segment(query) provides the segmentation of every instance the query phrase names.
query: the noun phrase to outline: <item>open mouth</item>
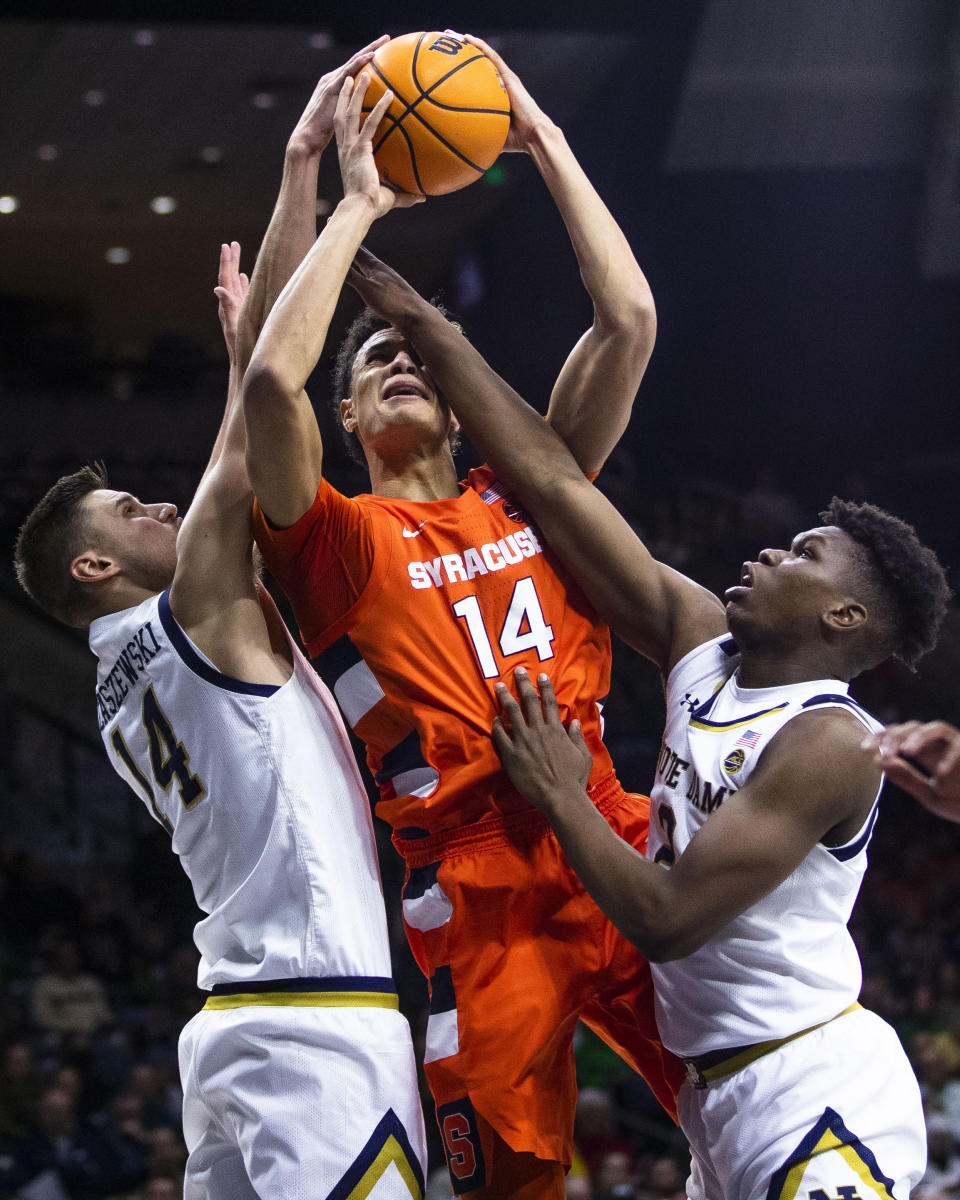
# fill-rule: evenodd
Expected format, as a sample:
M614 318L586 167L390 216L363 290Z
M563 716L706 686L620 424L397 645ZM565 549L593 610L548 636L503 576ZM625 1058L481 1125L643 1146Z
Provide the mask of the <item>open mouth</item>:
M398 377L389 382L384 388L382 393L383 399L390 399L402 395L411 395L426 399L426 391L422 384L410 377Z
M740 578L740 585L747 588L752 587L754 582L754 574L752 566L749 562L745 562L742 567Z

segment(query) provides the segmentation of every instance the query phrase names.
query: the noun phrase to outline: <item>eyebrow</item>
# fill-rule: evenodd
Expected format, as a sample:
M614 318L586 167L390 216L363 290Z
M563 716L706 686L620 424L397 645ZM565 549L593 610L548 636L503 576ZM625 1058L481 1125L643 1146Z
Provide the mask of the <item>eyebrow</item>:
M118 509L128 502L134 500L134 497L128 493L121 493L113 503L114 508Z
M801 546L809 542L825 543L826 539L825 535L821 533L811 531L802 533L793 539L791 546L792 551Z
M405 338L397 333L384 336L374 343L367 345L366 349L362 351L364 362L368 361L372 354L381 352L385 350L403 346L408 344Z

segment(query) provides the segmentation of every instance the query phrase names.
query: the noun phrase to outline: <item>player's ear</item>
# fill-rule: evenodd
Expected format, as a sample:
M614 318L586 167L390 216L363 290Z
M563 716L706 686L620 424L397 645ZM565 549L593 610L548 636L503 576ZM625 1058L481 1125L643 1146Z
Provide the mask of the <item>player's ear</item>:
M844 632L859 629L867 622L868 612L864 604L849 598L836 603L824 612L821 619L831 632Z
M352 399L348 397L341 400L340 405L340 416L343 427L349 433L355 432L357 427L357 422Z
M91 549L87 549L75 556L70 565L70 572L72 577L82 583L98 583L113 577L119 573L120 567L116 560L106 557Z

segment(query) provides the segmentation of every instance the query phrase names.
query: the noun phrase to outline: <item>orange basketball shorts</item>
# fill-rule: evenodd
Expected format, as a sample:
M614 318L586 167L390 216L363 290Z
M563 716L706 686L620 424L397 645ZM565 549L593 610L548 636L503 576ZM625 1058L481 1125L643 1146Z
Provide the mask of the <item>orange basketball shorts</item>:
M412 841L394 839L408 863L402 910L411 948L431 987L424 1067L434 1098L451 1172L458 1193L488 1185L484 1130L491 1126L512 1150L569 1165L577 1087L572 1036L581 1018L645 1079L665 1109L676 1118L675 1096L684 1076L680 1062L661 1046L655 1021L651 975L646 960L614 927L585 892L539 812L513 814L453 833ZM613 775L597 787L592 799L618 834L641 851L645 846L649 821L649 799L624 792Z

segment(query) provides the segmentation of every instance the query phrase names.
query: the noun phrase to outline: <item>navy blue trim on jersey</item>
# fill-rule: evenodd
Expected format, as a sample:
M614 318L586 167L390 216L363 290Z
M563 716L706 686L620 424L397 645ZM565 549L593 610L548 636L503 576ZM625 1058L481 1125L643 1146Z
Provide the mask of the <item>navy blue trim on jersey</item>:
M397 994L394 979L387 977L348 976L344 977L304 977L215 984L210 990L213 995L255 994L259 993L342 992L364 992Z
M780 1200L789 1175L794 1168L806 1163L815 1154L823 1136L829 1131L842 1147L849 1147L874 1179L893 1200L894 1180L884 1175L873 1152L854 1134L848 1130L839 1114L827 1106L820 1117L787 1160L772 1176L766 1200Z
M391 1138L395 1140L415 1179L421 1196L425 1189L425 1182L422 1168L401 1120L391 1107L380 1121L368 1140L339 1182L327 1196L327 1200L348 1200L362 1183L376 1184L382 1176L366 1178L389 1143ZM390 1164L386 1162L380 1165L379 1170L384 1172Z
M413 900L418 899L424 895L437 884L438 874L440 863L436 862L423 867L410 868L408 880L402 889L403 900Z
M702 721L717 701L724 684L721 684L708 699L701 704L698 708L690 712L690 720L695 720Z
M879 810L879 804L875 803L872 811L868 819L866 827L861 835L853 842L841 847L824 847L839 861L844 862L850 860L862 851L870 840L877 818Z
M721 722L707 720L699 714L709 710L719 694L719 691L703 706L691 715L688 723L693 724L713 730L723 731L753 722L773 713L781 711L787 707L789 702L785 701L777 705L743 716L738 716L734 720Z
M384 754L381 761L381 769L375 773L374 780L380 788L400 774L418 768L424 768L429 766L423 755L419 734L414 730Z
M820 705L841 705L849 707L868 716L863 708L847 694L831 694L827 693L812 697L802 703L801 708L805 709Z
M718 643L718 648L728 657L733 657L740 653L739 647L733 638L731 637Z
M326 684L332 690L337 681L351 668L363 660L361 653L353 643L348 634L343 634L322 652L311 659L311 664Z
M242 694L269 697L279 691L279 685L257 684L243 681L224 675L204 661L194 648L172 614L169 601L169 588L159 596L159 615L161 623L175 651L183 662L192 672L213 685L226 690Z
M454 1010L456 1006L456 1001L450 965L445 965L439 967L430 979L430 1001L429 1010L431 1014L437 1014Z

